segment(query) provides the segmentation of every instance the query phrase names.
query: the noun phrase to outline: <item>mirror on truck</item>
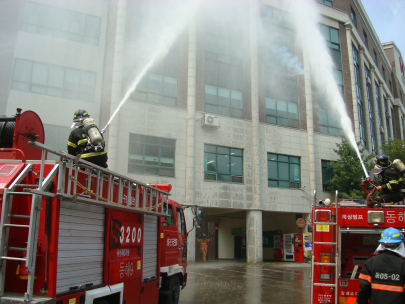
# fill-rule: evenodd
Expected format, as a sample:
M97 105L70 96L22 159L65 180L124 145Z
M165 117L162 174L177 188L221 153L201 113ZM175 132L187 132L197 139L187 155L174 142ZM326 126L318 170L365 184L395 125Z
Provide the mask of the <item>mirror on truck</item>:
M202 221L203 219L203 209L202 207L198 207L196 211L196 220L198 221Z

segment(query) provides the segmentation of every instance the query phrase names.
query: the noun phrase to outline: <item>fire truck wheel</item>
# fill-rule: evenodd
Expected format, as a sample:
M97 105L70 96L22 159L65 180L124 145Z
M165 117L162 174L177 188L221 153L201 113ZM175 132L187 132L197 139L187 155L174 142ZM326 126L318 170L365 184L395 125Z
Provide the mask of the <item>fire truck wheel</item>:
M180 286L179 279L177 275L175 275L170 279L169 286L169 291L171 291L171 297L168 298L168 304L177 304L179 303L180 293Z

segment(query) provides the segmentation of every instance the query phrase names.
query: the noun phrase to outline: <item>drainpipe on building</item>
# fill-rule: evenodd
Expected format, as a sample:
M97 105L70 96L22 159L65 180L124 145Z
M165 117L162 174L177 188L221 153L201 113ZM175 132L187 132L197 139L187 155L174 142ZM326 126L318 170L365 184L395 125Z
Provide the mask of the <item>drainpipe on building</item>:
M187 92L187 119L186 124L187 124L186 147L186 169L185 190L186 204L193 205L195 200L195 172L194 168L195 164L195 146L196 104L196 28L195 21L191 21L189 28L188 59L188 79L187 83L188 87ZM188 237L188 262L195 262L195 241L196 239L195 232L194 228ZM192 223L187 226L192 228L193 219L194 215L189 212L187 214L187 223Z
M252 5L249 5L250 23L250 39L251 73L251 99L252 121L252 182L253 200L251 210L247 210L246 215L247 258L247 262L254 264L261 263L263 260L262 226L261 193L261 181L260 158L260 135L259 112L258 87L258 62L257 39L257 29L256 22L259 18L258 5Z
M119 0L118 3L117 14L116 29L114 51L114 61L112 75L111 103L110 106L110 115L112 115L118 106L122 96L123 62L125 43L125 33L126 23L127 5L126 0ZM108 140L106 140L108 153L108 161L109 169L117 171L117 162L119 155L118 156L119 148L118 150L119 138L119 129L120 113L117 113L117 117L110 123L108 131Z

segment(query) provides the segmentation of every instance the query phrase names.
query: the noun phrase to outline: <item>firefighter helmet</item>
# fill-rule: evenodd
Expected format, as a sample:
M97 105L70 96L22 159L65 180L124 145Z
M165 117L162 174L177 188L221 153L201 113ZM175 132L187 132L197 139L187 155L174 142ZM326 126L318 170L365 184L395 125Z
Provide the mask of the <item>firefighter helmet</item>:
M86 118L90 117L90 115L86 112L88 111L80 109L78 110L74 113L73 120L73 122L77 122L81 121Z
M391 227L386 229L385 229L381 235L381 239L378 241L381 243L389 244L392 243L399 243L403 241L403 236L401 232L397 229Z
M377 166L383 167L387 167L391 164L390 163L388 156L384 154L380 154L375 157L374 162Z
M208 237L206 235L206 234L203 233L202 236L204 238Z

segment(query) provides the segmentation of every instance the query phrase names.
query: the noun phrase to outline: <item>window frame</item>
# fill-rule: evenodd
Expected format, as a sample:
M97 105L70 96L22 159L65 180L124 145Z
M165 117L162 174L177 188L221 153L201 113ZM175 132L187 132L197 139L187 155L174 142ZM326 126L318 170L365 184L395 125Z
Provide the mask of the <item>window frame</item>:
M267 152L267 173L268 187L280 188L293 189L301 189L302 177L301 157L299 156L286 155ZM288 179L281 179L279 176L280 168L280 164L288 164ZM299 171L299 176L297 181L296 177L292 177L292 174L290 165L298 165ZM270 164L276 164L277 168L277 178L270 177ZM284 183L288 183L289 187L280 186L280 182ZM299 163L290 161L291 157L292 158L297 159ZM288 161L279 160L279 158L284 158L287 157ZM269 158L276 156L277 160L273 160ZM273 185L269 185L272 181ZM297 185L293 187L292 185ZM277 186L274 184L277 183Z
M159 137L153 136L134 133L130 133L129 136L128 161L127 170L128 174L136 174L158 176L162 176L170 178L176 178L175 172L176 168L175 164L176 162L176 139ZM168 150L173 148L173 167L162 165L162 159L172 159L169 157L162 157L162 148ZM131 145L135 145L139 148L142 144L142 155L134 153L131 153ZM158 150L159 156L149 155L146 153L146 149L149 149L153 147ZM155 163L157 158L158 165L150 165L144 163L152 161L147 158L152 158L156 156ZM151 169L149 170L157 169L158 175L150 172L145 172L145 169ZM135 167L142 168L142 172L138 171L134 169L130 169L131 166ZM168 172L170 171L174 173L171 175L163 174L159 174L164 171ZM162 144L162 140L167 143L172 143L170 144ZM159 141L159 143L154 143L151 141ZM139 138L142 140L133 140ZM168 161L164 164L170 164Z
M366 33L364 29L363 30L363 40L366 47L368 48L368 38Z
M355 11L354 11L352 6L350 7L351 9L351 20L356 28L357 28L357 24L356 15Z
M333 168L328 168L330 163L335 163L335 161L323 160L322 158L321 163L322 182L322 186L323 192L332 192L336 189L332 189L332 185L328 185L326 182L331 180L332 178L333 180ZM324 170L330 170L329 172L325 172L331 176L331 179L326 180L326 176L325 178L324 175Z
M332 0L317 0L317 2L324 4L328 6L333 7L333 3Z
M211 144L204 144L204 181L215 182L227 183L238 184L244 184L244 149L222 146L215 145ZM217 155L223 156L227 156L229 160L228 159L229 174L219 172L220 168L220 162ZM242 174L233 175L231 170L232 168L232 157L238 158L241 162L241 170ZM212 158L212 155L215 155L215 170L208 170L208 164L214 161L208 161L210 155ZM218 152L218 148L221 149L229 149L229 154ZM218 178L219 174L221 176L229 176L229 180L219 180ZM232 155L232 150L236 150L233 152L240 152L240 155ZM215 152L212 151L215 146ZM210 176L211 178L206 178Z

